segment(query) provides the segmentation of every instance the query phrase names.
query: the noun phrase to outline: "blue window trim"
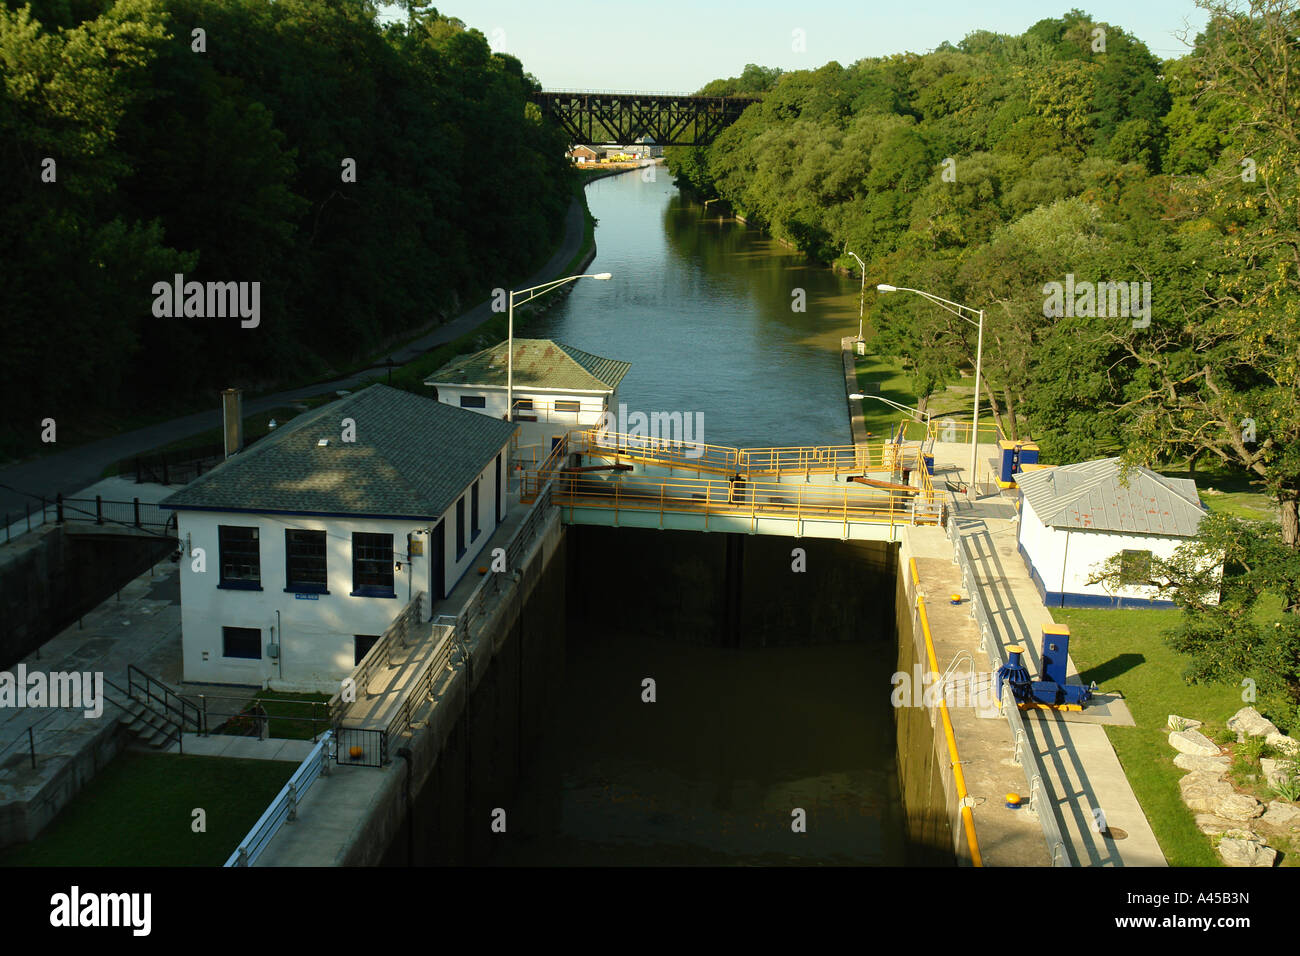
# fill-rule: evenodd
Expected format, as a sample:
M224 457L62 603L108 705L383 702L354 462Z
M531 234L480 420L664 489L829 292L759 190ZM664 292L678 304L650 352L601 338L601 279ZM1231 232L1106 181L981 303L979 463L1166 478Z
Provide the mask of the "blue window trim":
M297 585L299 586L286 587L283 589L285 593L305 593L324 594L328 595L330 593L326 586Z
M360 597L397 598L395 590L370 586L372 587L365 587L351 591L349 596Z
M220 589L233 590L262 591L263 589L260 583L248 581L231 580L227 581L223 580L216 585Z

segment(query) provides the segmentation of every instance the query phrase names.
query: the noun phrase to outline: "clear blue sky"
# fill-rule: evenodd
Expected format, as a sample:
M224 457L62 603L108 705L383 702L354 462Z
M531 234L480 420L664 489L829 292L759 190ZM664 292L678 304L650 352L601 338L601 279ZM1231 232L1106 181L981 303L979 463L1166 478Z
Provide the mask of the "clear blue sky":
M1175 35L1188 25L1193 37L1206 23L1205 13L1190 0L1108 0L1086 3L1081 0L1064 0L1058 5L1031 0L974 0L896 0L877 4L864 0L537 0L434 0L439 11L482 31L496 51L513 54L548 88L690 91L717 77L737 76L748 62L790 70L815 68L835 59L844 66L861 58L903 52L927 52L946 40L955 43L977 28L1017 35L1042 18L1058 17L1076 5L1099 21L1118 26L1142 40L1158 58L1177 56L1186 51ZM792 50L794 30L804 30L806 53Z

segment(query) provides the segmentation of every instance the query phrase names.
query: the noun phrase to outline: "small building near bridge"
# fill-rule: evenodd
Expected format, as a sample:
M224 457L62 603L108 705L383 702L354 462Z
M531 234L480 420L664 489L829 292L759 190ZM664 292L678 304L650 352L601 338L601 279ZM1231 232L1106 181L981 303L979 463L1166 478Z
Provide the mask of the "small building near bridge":
M608 421L606 414L618 415L617 388L631 367L629 363L596 355L549 339L513 338L513 383L514 421L521 427L518 448L522 459L544 459L560 437L572 429L604 426ZM507 341L503 341L485 350L455 359L432 374L424 383L435 388L438 401L500 419L507 418Z

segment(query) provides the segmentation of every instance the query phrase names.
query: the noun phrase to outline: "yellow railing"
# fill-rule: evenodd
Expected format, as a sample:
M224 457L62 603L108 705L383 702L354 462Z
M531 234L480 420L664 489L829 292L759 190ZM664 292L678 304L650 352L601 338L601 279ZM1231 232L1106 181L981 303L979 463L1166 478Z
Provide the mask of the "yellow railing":
M737 473L740 453L736 448L705 443L687 442L590 429L571 434L571 450L581 453L622 458L673 467L687 468L701 472L710 471L731 474Z
M776 479L782 474L826 473L833 469L850 474L891 468L890 456L904 454L896 445L870 449L866 446L742 450L701 444L701 455L687 457L693 446L588 430L572 430L560 440L543 462L526 472L521 483L522 500L531 501L547 481L553 482L556 500L593 507L702 513L706 516L719 514L823 520L838 517L846 522L935 523L940 513L930 475L917 463L914 451L905 457L918 475L918 488L910 493L856 484L826 485L751 480L749 476L767 466ZM699 469L696 477L659 478L651 475L565 471L565 464L571 453ZM758 451L753 471L745 472L748 452ZM630 454L626 439L644 446ZM724 472L728 477L707 477L703 471ZM737 473L747 476L737 481L730 478Z
M971 441L972 428L970 422L956 422L942 419L930 421L928 429L928 437L940 442L967 443ZM1000 428L995 423L983 422L978 426L978 444L995 444L1004 437Z
M733 447L650 438L591 429L571 434L571 450L582 453L618 457L678 468L742 475L747 477L826 474L838 476L918 467L919 453L918 448L887 443L837 446L797 446L741 449Z
M976 834L970 802L950 715L944 697L940 695L938 706L954 777L954 784L960 804L960 812L973 866L982 867L982 859ZM940 673L935 653L924 597L917 593L915 600L926 650L927 659L931 672L937 677ZM909 562L913 583L919 591L919 580L914 557Z
M834 486L741 481L701 478L648 479L644 477L611 480L580 473L562 473L551 477L555 498L571 505L622 510L698 513L707 516L720 515L803 520L839 520L844 522L901 523L910 517L913 495L871 489L855 490L855 485Z

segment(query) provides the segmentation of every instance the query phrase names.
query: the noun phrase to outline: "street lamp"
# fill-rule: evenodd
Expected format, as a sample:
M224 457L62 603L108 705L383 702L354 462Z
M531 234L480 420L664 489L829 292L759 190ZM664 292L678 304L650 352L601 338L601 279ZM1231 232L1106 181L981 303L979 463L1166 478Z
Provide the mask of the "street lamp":
M865 293L865 265L857 254L846 250L847 254L851 255L859 263L861 271L860 306L860 315L859 334L857 338L857 342L863 342L863 320Z
M902 291L913 292L931 301L970 324L978 326L977 356L975 368L975 383L971 446L971 474L969 490L969 496L973 498L975 494L975 478L976 474L979 409L979 393L981 378L984 310L978 310L934 295L920 290L878 283L877 290L883 293ZM978 323L957 310L962 309L978 315Z
M519 304L524 304L563 284L583 278L602 280L610 280L613 274L606 272L598 274L576 275L567 277L522 290L509 292L508 317L508 343L507 420L513 422L513 311L517 296L528 294Z
M927 426L927 433L931 418L931 413L927 411L923 412L919 410L894 401L883 396L858 393L853 393L849 395L849 400L859 400L872 399L880 401L902 411L909 412L918 416L922 416Z

